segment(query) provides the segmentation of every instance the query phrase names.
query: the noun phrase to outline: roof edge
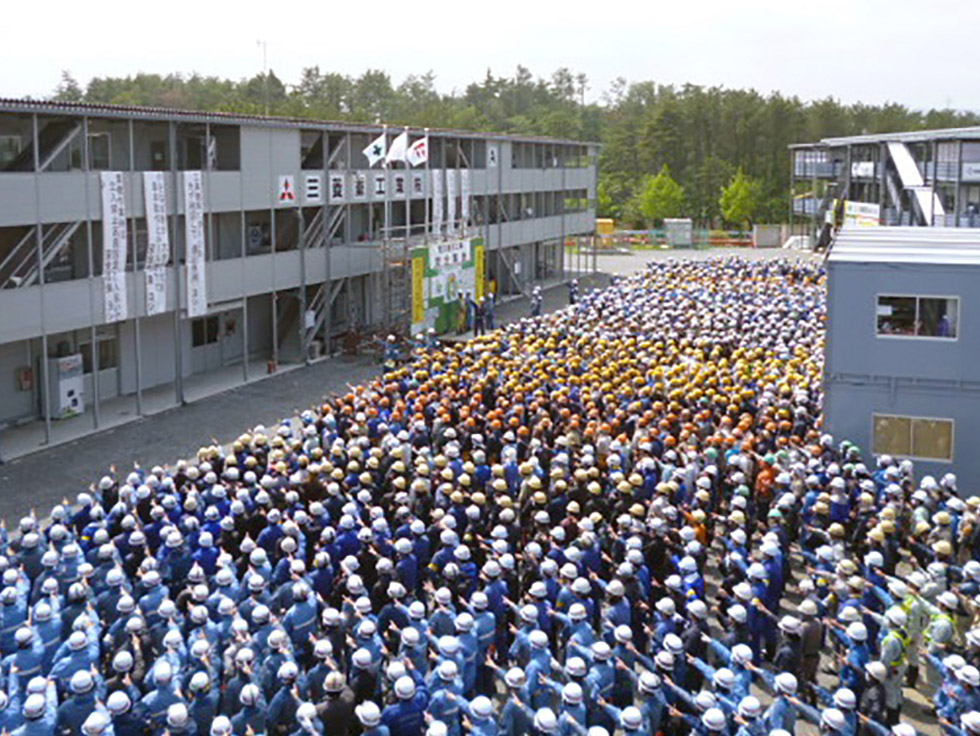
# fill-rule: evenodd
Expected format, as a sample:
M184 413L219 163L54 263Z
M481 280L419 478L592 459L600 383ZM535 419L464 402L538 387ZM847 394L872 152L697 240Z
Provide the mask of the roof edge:
M415 131L469 138L577 145L600 148L600 142L551 137L456 129L380 123L376 124L248 114L160 107L68 102L10 98L0 98L0 112L23 113L32 114L42 112L123 118L137 117L165 121L219 122L231 124L262 125L273 127L294 128L301 127L324 128L328 127L353 132L379 133L386 127L396 130L407 128Z

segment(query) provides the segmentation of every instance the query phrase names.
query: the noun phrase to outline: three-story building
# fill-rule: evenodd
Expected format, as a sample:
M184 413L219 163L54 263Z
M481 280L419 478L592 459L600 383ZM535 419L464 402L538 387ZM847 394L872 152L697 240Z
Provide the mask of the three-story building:
M223 387L336 351L344 334L376 328L452 327L460 298L526 293L533 283L570 278L583 268L582 256L566 257L567 239L594 232L597 145L582 142L446 130L429 130L170 110L0 100L0 428L42 420L43 442L52 441L52 421L81 414L70 421L91 431L194 398L210 386ZM388 146L406 129L411 143L427 137L427 160L371 166L364 150L384 132Z

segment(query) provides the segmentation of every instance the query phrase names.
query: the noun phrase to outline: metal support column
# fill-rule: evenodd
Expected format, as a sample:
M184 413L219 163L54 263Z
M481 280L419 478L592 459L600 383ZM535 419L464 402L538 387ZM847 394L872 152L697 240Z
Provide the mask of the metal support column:
M566 246L566 221L564 207L560 214L560 231L561 237L559 250L560 264L560 280L564 282L567 278L565 266ZM565 160L564 153L562 153L562 159L559 163L561 164L561 191L563 197L566 186L566 172L564 164ZM556 145L555 150L564 150ZM578 278L576 274L573 278Z
M275 266L277 254L277 223L275 203L275 191L270 189L270 216L271 250L272 290L271 295L272 359L274 366L278 369L279 357L278 320L278 294L275 276ZM270 175L273 170L272 137L272 128L268 127L268 168Z
M811 195L813 199L813 211L811 217L811 235L817 243L819 240L819 227L817 221L818 212L817 201L817 182L816 169L818 161L816 153L817 149L814 149L809 163L811 170ZM825 192L819 201L823 201L826 197L826 192ZM831 161L831 173L833 173L832 168L833 166Z
M348 169L352 173L352 177L348 183L350 187L345 186L346 204L347 209L345 226L345 248L347 255L347 267L344 281L345 295L345 313L344 318L349 332L354 332L356 327L354 318L351 279L353 260L352 247L351 200L356 187L357 171L352 167L351 144L351 133L347 132L346 138ZM372 205L368 204L368 232L370 232L371 210Z
M33 178L35 201L35 239L37 263L40 307L42 352L41 361L41 374L42 410L44 414L45 430L45 444L50 444L51 438L50 397L49 393L48 356L48 340L46 320L45 297L45 278L43 258L43 237L40 208L40 169L38 121L37 114L32 114L32 135L34 164L33 169Z
M125 187L124 192L127 199L126 207L129 223L133 269L133 297L131 302L134 324L134 340L136 359L135 371L137 416L143 416L141 337L139 310L140 312L139 296L140 290L138 280L138 257L136 219L134 215L133 187L135 166L133 120L128 120L129 162L129 186Z
M179 236L179 214L182 208L181 182L178 170L177 124L172 121L169 125L168 136L169 158L171 174L173 202L173 209L171 213L173 245L172 251L174 292L173 321L175 372L174 386L175 390L175 402L182 406L185 402L183 379L183 348L180 317L181 307L181 264L179 243L183 240ZM186 243L184 248L186 253Z
M331 156L329 131L324 129L324 154L323 163L325 196L321 215L323 224L325 269L324 276L324 312L322 341L323 349L322 356L331 357L331 306L329 298L331 286L331 246L328 229L331 212L330 202L331 186L329 169ZM338 206L343 207L343 202ZM347 227L346 221L343 226Z
M242 316L243 344L243 382L249 382L249 336L248 313L248 295L245 286L247 252L246 248L247 236L247 228L246 215L244 207L243 186L243 177L239 177L240 187L240 226L241 232L240 255Z
M957 148L957 152L955 164L956 171L955 180L954 203L954 227L960 227L961 213L962 212L961 201L962 172L963 150L963 141L960 140L956 142Z
M795 188L796 180L795 171L796 149L791 149L790 162L790 173L789 178L790 186L788 208L789 233L791 237L794 235L794 218Z
M502 160L503 142L499 139L495 142L496 150L497 198L497 245L495 253L495 270L497 297L502 289L502 272L500 265L502 260L503 240L503 214L504 213L502 183L503 177L502 173L503 167Z
M101 420L100 368L95 313L96 315L96 288L94 270L93 237L91 212L90 179L89 136L88 125L90 119L86 116L83 121L82 165L86 214L86 234L89 298L91 359L93 403L93 426L95 430L99 429Z
M307 237L302 208L297 199L297 205L294 211L297 220L300 267L299 314L297 329L300 348L302 354L299 359L305 364L309 365L309 346L306 337L307 280L306 275L306 259Z
M884 212L885 204L886 178L885 170L886 172L885 143L879 143L878 148L878 162L879 160L877 175L879 187L879 207L880 219ZM901 203L895 202L895 207L896 217L900 217L899 207ZM886 225L891 223L882 223Z

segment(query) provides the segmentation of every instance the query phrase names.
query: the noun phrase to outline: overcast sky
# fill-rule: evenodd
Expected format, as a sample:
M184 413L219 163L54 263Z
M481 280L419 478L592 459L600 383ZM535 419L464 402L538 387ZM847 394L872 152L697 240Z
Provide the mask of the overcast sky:
M968 0L829 0L803 3L784 0L606 0L597 3L511 0L477 3L443 0L410 3L372 2L255 2L251 0L171 0L165 3L113 0L88 0L82 3L59 0L41 6L17 2L4 7L4 37L0 49L0 97L50 96L65 68L84 85L92 76L121 76L142 72L194 72L238 79L262 70L262 52L256 40L266 40L269 66L287 83L295 82L306 65L356 75L371 67L388 71L396 85L408 74L434 70L440 92L462 91L468 82L482 78L489 66L496 76L511 74L518 63L545 77L561 65L588 74L593 100L616 78L755 88L766 93L774 90L808 99L835 96L846 102L900 102L915 108L947 107L980 111L980 85L976 80L980 2Z

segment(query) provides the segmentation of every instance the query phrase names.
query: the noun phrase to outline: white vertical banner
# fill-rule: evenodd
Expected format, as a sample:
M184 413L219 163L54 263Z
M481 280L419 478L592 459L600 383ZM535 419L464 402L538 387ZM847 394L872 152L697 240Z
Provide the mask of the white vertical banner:
M170 248L167 215L165 176L164 172L143 172L144 201L147 225L147 248L145 264L146 314L150 316L163 313L166 309L167 275L166 267L170 258Z
M446 169L447 220L448 230L451 233L456 231L457 221L457 198L458 194L457 189L457 169Z
M128 247L127 236L125 194L123 173L105 171L100 173L103 220L102 226L104 302L105 320L110 323L125 320L128 316L128 307L125 278Z
M433 169L431 173L432 175L432 231L434 235L439 236L442 234L443 222L443 173L441 169Z
M471 212L471 190L470 169L461 169L460 174L461 202L461 228L464 232L469 223Z
M207 310L205 244L203 208L203 192L202 171L187 171L183 173L184 193L186 269L187 277L187 313L189 317L198 317L204 315Z

